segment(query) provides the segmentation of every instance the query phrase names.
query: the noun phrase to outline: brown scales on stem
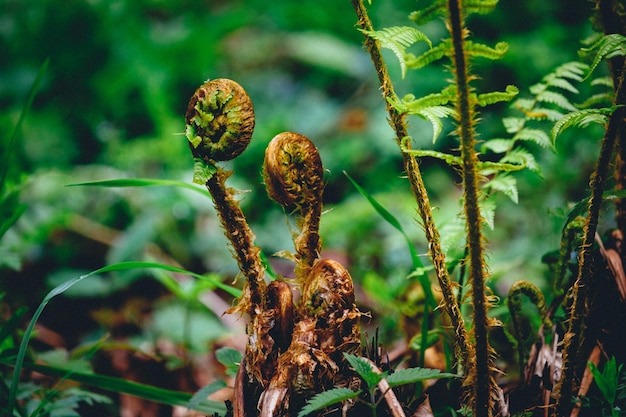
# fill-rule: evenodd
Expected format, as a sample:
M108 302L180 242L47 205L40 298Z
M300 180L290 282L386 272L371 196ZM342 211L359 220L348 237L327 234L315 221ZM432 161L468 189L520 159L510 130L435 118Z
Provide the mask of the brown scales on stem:
M270 197L298 216L299 235L294 237L297 264L296 273L302 294L299 304L294 306L292 288L283 279L266 284L259 248L254 244L254 236L235 197L236 192L225 186L230 173L217 166L217 162L231 159L243 152L249 143L254 125L254 114L251 101L241 86L230 80L220 79L207 82L196 91L188 105L186 135L196 163L194 181L201 180L209 190L226 236L232 246L234 256L246 281L242 297L232 310L248 314L250 318L247 328L248 338L245 354L236 379L233 411L235 417L263 416L268 417L292 416L311 395L336 386L349 384L347 364L343 357L344 352L356 353L360 346L359 318L361 314L356 307L352 279L346 269L339 262L318 259L320 252L319 224L322 208L323 168L317 149L305 136L290 132L277 135L268 146L264 167L265 181Z

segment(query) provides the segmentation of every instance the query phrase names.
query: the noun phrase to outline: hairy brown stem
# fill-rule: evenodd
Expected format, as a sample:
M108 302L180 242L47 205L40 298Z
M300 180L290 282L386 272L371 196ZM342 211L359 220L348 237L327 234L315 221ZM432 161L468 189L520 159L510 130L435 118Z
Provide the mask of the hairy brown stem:
M474 108L470 96L469 76L464 45L465 32L461 7L459 0L449 0L448 4L451 33L454 51L454 73L457 86L457 110L459 121L459 130L461 145L461 156L463 161L462 172L464 188L464 208L467 224L467 242L469 253L469 278L472 288L473 316L473 325L475 337L476 370L475 401L474 415L478 417L491 416L490 393L491 380L489 375L490 365L490 360L489 356L490 348L487 337L488 319L486 314L487 306L485 287L485 271L482 226L482 219L478 202L479 198L477 166L478 160L475 149L474 126Z
M626 23L622 14L618 12L619 5L617 0L597 0L597 8L600 21L606 35L618 33L616 34L626 35ZM618 148L615 173L616 189L626 189L626 131L622 128L618 134ZM623 56L616 56L607 60L608 65L613 81L614 87L618 87L620 70L623 66L626 58ZM616 220L617 228L623 232L626 232L626 199L617 199L615 204L616 206Z
M213 198L214 204L225 233L233 248L234 254L240 270L247 280L247 288L244 294L244 299L248 297L251 304L249 313L254 314L256 308L263 305L264 301L262 296L266 290L266 285L264 279L264 269L260 255L260 250L254 243L254 235L248 224L240 207L232 192L226 188L225 181L231 173L218 168L216 173L206 182L206 186Z
M422 220L426 238L429 246L429 251L444 298L446 311L449 316L456 335L455 353L458 361L466 367L469 348L464 321L453 291L453 285L448 272L445 261L445 256L441 247L439 232L432 217L432 210L417 160L407 152L402 152L404 167L407 174L412 192L418 204L418 212ZM408 136L405 120L405 114L401 114L390 104L388 99L395 98L394 88L382 57L380 45L378 41L366 35L364 45L370 56L376 70L389 116L389 122L395 133L398 146L402 148L403 139ZM358 26L365 31L373 31L373 26L362 0L351 0L358 18ZM405 147L410 146L410 143L405 143Z
M585 318L588 306L588 290L592 277L593 252L592 247L594 241L599 219L603 193L607 179L612 155L626 116L626 90L624 86L624 77L626 65L621 68L615 101L615 105L621 105L610 116L607 128L602 143L596 168L590 179L591 195L588 207L588 214L585 222L583 240L579 260L577 278L572 288L572 304L570 312L568 330L564 338L562 374L559 383L555 391L556 405L554 417L567 416L573 405L569 400L578 387L581 370L577 360L581 344L584 338L585 326Z

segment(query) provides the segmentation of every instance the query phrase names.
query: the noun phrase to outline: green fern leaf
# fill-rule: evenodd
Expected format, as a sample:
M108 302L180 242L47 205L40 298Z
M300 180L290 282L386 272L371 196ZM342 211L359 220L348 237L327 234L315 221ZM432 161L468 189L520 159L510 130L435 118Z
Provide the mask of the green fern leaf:
M477 162L477 169L484 175L489 175L494 174L500 172L506 172L519 171L527 167L526 166L525 163L510 163L500 162L482 161Z
M414 113L419 111L424 108L439 106L443 106L456 99L456 90L455 86L448 86L439 93L434 93L417 99L411 94L404 97L401 101L393 100L388 100L398 111L403 112Z
M579 108L584 109L588 108L597 107L601 105L604 106L613 104L614 98L614 94L611 92L606 92L608 93L595 94L589 97L582 103L575 105Z
M346 400L356 398L360 395L361 391L354 391L348 388L343 387L341 388L336 388L326 391L317 394L309 400L305 406L301 409L297 416L299 417L303 417L308 415L315 411L325 408L331 405L339 403Z
M435 379L454 378L458 378L458 375L450 373L444 373L437 369L419 368L409 368L407 369L401 369L397 370L386 378L391 388L392 387L403 385L410 384L427 380Z
M428 50L417 57L411 54L407 54L406 63L407 67L413 69L418 69L426 66L452 53L452 45L450 40L448 38L436 46Z
M373 368L371 364L365 359L348 353L344 353L345 358L359 375L366 383L371 390L386 376L386 373L377 373Z
M406 49L418 41L424 41L432 48L432 44L429 38L422 32L412 27L402 26L404 27L395 26L376 31L370 31L362 30L363 33L380 42L381 46L384 48L390 49L396 56L400 63L402 76L403 79L407 71L406 55Z
M593 61L585 78L588 78L603 59L609 59L618 56L626 56L626 37L620 34L612 34L604 36L589 48L582 49L581 52L586 53L590 53L594 51L597 51L594 57Z
M479 207L482 219L485 224L493 231L495 227L495 219L496 203L495 198L491 197L491 198L482 199L479 203Z
M433 143L435 143L443 128L443 124L441 119L456 114L455 110L451 108L443 106L434 106L432 107L424 108L412 114L417 115L429 121L433 128Z
M495 103L509 101L519 93L518 88L512 85L506 87L506 92L495 92L480 94L477 97L478 105L482 107Z
M508 44L505 42L498 42L494 48L488 46L483 44L467 41L465 49L467 53L473 56L477 57L481 57L493 60L501 59L505 55L508 50Z
M511 199L514 203L518 204L518 194L517 183L516 179L512 176L507 174L501 174L494 177L489 181L483 185L483 188L501 192Z
M589 67L588 65L581 62L576 61L572 61L561 65L558 67L553 72L557 77L571 79L579 82L584 80L583 76L585 72Z
M551 87L555 87L577 94L579 93L579 90L574 87L567 79L560 77L556 76L553 72L543 78L543 80L547 86Z
M481 152L486 153L484 152L490 151L498 154L507 152L510 150L514 143L513 139L495 138L489 140L481 145Z
M468 1L464 1L463 6L464 11L468 14L472 13L477 14L486 14L492 12L498 4L498 0L470 0Z
M509 163L518 166L524 166L530 170L536 173L541 173L540 167L536 161L535 157L529 152L522 148L517 148L512 150L503 157L499 162L505 163Z
M536 96L536 101L543 102L553 104L563 109L571 111L576 111L576 107L572 104L569 101L564 95L556 92L546 90Z
M446 0L436 0L429 6L421 10L415 11L409 14L409 19L412 20L417 26L421 26L429 22L439 16L447 13Z
M503 118L502 121L503 124L507 133L513 134L517 132L522 129L526 121L524 118L513 117L509 117L507 118Z
M408 149L403 146L402 151L409 154L419 158L426 157L431 157L442 160L447 164L451 166L462 166L462 159L457 156L437 151L431 150L418 150Z
M588 109L580 110L566 114L555 124L551 130L551 137L553 142L556 141L557 136L561 134L565 129L572 126L585 127L592 123L606 124L610 115L616 108L616 106L610 108Z
M591 85L594 86L604 86L609 88L612 90L614 89L614 85L613 80L610 76L606 76L602 77L596 78L591 81Z
M531 120L547 120L555 122L561 119L564 114L558 111L553 109L543 108L538 107L529 112L525 113L526 117Z
M553 149L553 144L550 139L548 135L544 131L539 129L524 128L518 131L514 137L514 140L518 140L534 142L540 146L545 149Z

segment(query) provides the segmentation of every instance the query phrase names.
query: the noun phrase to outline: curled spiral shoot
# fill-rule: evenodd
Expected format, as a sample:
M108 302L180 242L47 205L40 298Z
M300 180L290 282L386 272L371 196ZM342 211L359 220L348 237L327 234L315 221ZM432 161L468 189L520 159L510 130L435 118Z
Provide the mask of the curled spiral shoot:
M247 147L251 139L255 122L254 111L251 99L243 88L237 83L228 79L214 79L206 82L196 90L189 103L186 114L186 134L193 157L208 163L231 160L241 154Z
M323 180L323 167L319 153L314 144L306 137L300 134L291 132L285 132L277 135L270 142L266 150L264 164L264 176L266 188L270 197L286 209L291 211L299 216L297 222L300 232L294 241L298 263L296 267L296 276L300 282L306 279L313 265L319 256L321 241L318 232L322 208Z
M323 168L319 152L313 143L306 137L300 134L291 132L284 132L275 136L270 142L266 150L264 165L264 174L266 186L269 196L286 209L298 211L319 203L321 199L323 188Z

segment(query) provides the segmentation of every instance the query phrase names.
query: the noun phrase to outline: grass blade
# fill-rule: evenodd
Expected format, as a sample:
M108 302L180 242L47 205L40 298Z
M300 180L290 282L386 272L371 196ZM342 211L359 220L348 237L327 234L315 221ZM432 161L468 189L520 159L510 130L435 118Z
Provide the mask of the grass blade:
M10 158L13 147L16 141L22 125L36 95L37 91L46 72L49 63L49 59L46 59L40 68L36 78L31 87L21 112L18 120L9 140L9 143L5 151L6 152L3 159L0 170L0 190L3 190L8 172Z
M130 395L151 401L174 406L184 406L208 414L218 413L222 415L226 414L226 406L221 402L207 400L203 398L195 398L192 394L183 392L170 390L131 381L120 378L96 374L77 372L67 369L45 365L29 363L25 363L23 368L50 376L63 378L105 390ZM207 389L207 395L224 387L225 383L221 380L204 388L210 388L211 392Z
M187 274L199 279L207 280L207 277L174 266L150 262L123 262L104 267L68 281L56 287L49 292L40 304L34 314L25 332L22 340L20 346L15 364L14 371L9 394L8 409L8 415L12 415L17 391L18 384L28 345L35 325L47 304L56 296L61 294L78 283L91 276L107 272L144 268L151 269L149 268L160 269L180 273ZM216 287L221 289L238 298L241 294L241 291L235 288L222 283L216 280L211 279L211 281Z
M210 193L205 189L191 183L174 180L161 179L139 178L131 178L127 179L116 179L97 181L70 184L66 185L69 187L84 186L99 187L116 188L137 187L160 186L173 186L187 189L201 194L206 197L211 197Z
M409 237L402 227L399 221L385 208L357 183L350 176L345 170L344 174L361 195L365 197L372 206L381 217L392 226L401 233L405 240L412 259L413 267L415 271L422 271L417 275L423 287L428 303L431 308L437 308L437 303L432 292L428 278L424 272L424 265Z

